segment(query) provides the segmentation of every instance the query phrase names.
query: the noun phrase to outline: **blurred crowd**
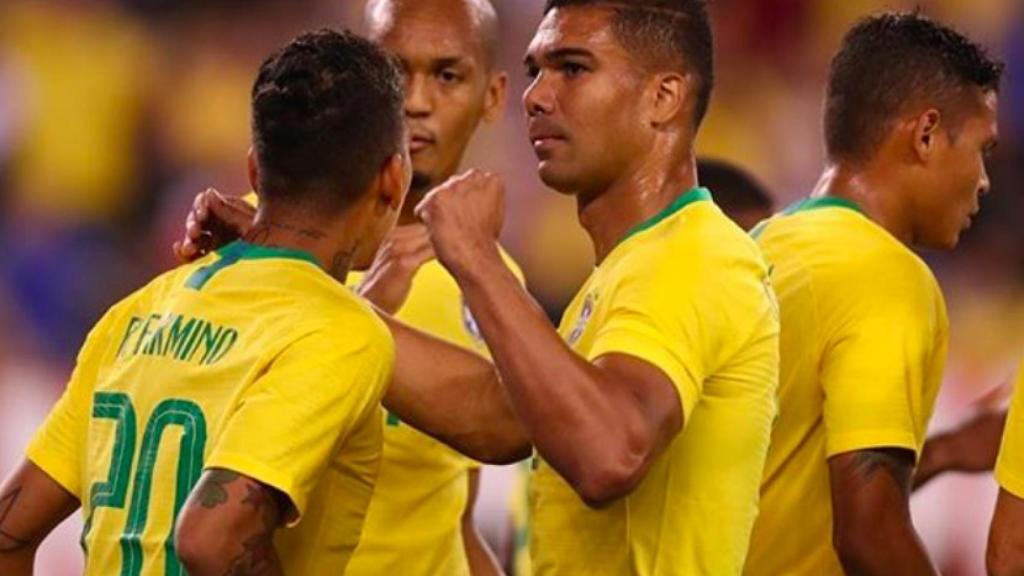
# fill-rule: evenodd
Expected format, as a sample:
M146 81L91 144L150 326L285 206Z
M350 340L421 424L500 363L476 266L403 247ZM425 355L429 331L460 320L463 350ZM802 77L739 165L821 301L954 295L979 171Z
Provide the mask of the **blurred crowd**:
M88 329L110 305L174 263L169 245L182 231L184 215L195 193L208 186L235 193L246 192L245 159L249 144L248 91L261 59L300 31L325 26L359 28L362 0L4 0L0 6L0 472L6 472L61 389ZM779 208L809 193L822 167L821 105L828 63L845 30L857 17L878 10L916 6L981 40L1009 64L1001 99L1000 146L991 161L992 193L982 201L983 211L955 254L926 254L946 293L952 327L951 356L933 427L938 430L1004 400L1000 387L1011 377L1024 354L1024 4L1018 0L841 0L715 0L711 2L717 38L717 86L698 149L702 155L735 161L754 173L772 190ZM481 132L465 164L501 172L507 180L509 206L504 243L522 265L531 290L555 320L593 264L589 243L577 227L566 224L575 218L575 203L546 190L537 178L517 98L527 83L519 60L540 17L543 0L495 0L502 22L502 59L510 74L512 99L503 121ZM946 575L980 575L985 536L996 488L990 477L950 477L934 482L913 500L917 524ZM72 521L44 556L42 574L70 574L78 571L77 528ZM501 540L506 477L497 471L489 476L493 504L481 506L481 521L494 527L488 534Z

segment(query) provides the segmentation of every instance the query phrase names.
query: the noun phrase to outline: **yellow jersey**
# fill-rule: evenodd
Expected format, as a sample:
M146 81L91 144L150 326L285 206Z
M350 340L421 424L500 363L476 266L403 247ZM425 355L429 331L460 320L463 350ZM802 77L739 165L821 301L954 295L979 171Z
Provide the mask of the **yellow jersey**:
M480 465L423 433L403 423L394 414L385 414L384 449L380 473L364 527L363 537L346 574L350 576L393 574L405 576L469 576L469 566L462 537L462 517L468 501L468 472ZM464 302L457 282L436 259L424 264L413 277L410 293L395 317L408 325L462 347L486 354L486 349L476 324ZM522 280L522 274L510 257L503 253L506 262ZM357 286L362 279L361 274L349 278L349 286Z
M756 227L753 233L773 270L773 281L782 313L780 409L765 470L760 515L755 525L746 575L843 575L832 544L831 490L827 459L840 453L880 447L904 448L919 454L941 380L948 340L948 324L942 292L928 267L920 258L844 198L826 197L802 202Z
M204 468L227 469L249 476L288 495L299 516L292 525L277 532L275 546L288 575L342 574L358 541L379 466L382 438L380 402L394 366L394 344L387 329L370 307L322 270L307 253L236 242L199 261L164 274L111 309L88 336L67 390L27 448L27 457L81 501L86 524L82 539L88 575L181 575L184 570L174 554L174 520Z
M661 213L633 230L596 268L565 313L559 332L576 352L591 361L610 353L628 354L662 369L678 390L686 425L654 463L638 487L628 496L601 509L589 508L551 466L538 457L530 483L531 543L533 567L537 575L733 576L741 572L758 506L758 491L776 410L779 322L767 268L755 243L720 211L705 188L694 188Z
M1001 488L1018 498L1024 499L1024 367L1022 367L1016 382L1013 398L1009 412L995 471L996 478Z
M462 537L462 517L468 502L468 473L480 465L423 433L403 423L394 414L382 413L384 425L383 457L377 482L364 525L360 543L348 566L347 576L375 576L379 574L400 574L404 576L469 576L469 566ZM415 273L407 299L394 316L406 324L454 344L487 355L487 350L475 322L464 302L457 282L437 260L429 260ZM521 281L524 277L515 262L503 250L502 257ZM353 272L347 279L347 285L355 289L364 278L363 274ZM244 199L253 206L258 206L258 196L251 192Z

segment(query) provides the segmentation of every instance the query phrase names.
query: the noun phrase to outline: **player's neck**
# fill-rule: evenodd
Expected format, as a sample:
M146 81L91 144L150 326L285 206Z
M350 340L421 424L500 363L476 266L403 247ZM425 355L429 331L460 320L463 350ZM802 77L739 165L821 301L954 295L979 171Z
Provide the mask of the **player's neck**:
M654 217L671 205L679 196L686 193L697 185L696 161L691 151L682 162L677 159L673 161L654 155L645 159L640 166L625 173L613 183L597 193L578 195L578 218L592 240L596 261L599 265L617 245L637 226Z
M872 165L861 167L839 163L828 166L822 175L812 194L813 197L830 196L842 198L853 202L873 221L906 245L913 244L913 233L906 207L895 180L883 167Z
M271 213L262 209L257 214L252 229L243 237L244 241L255 245L301 251L310 254L325 271L342 283L346 281L358 243L347 231L350 227L340 226L319 220L289 214Z

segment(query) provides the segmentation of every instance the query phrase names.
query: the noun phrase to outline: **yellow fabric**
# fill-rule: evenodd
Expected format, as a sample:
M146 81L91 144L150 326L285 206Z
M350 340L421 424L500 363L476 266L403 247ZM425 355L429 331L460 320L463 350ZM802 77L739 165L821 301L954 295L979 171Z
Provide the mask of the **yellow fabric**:
M843 573L832 545L831 497L827 459L836 454L877 447L905 448L919 454L940 383L947 346L948 324L942 293L926 264L883 229L851 207L817 206L779 215L754 232L773 271L773 280L782 313L780 409L765 470L760 514L753 533L746 575L839 575Z
M1018 375L1011 407L1009 412L995 472L997 481L1003 489L1017 497L1024 499L1024 366Z
M404 576L469 575L469 568L461 533L461 519L467 505L468 471L478 464L390 415L385 415L384 456L378 481L367 517L361 542L349 566L348 575L400 574ZM423 265L414 277L408 298L396 315L399 320L451 343L486 354L486 348L464 303L457 283L437 260L431 260ZM362 274L352 274L347 282L356 287L362 280ZM505 259L522 281L522 275L515 264L506 254Z
M529 542L530 521L529 516L529 481L530 475L529 462L522 462L516 467L515 476L515 483L509 499L508 505L513 531L513 538L512 557L514 572L514 576L530 576L534 574L530 557Z
M362 538L346 574L352 576L387 574L400 574L404 576L469 575L469 567L462 538L461 521L468 500L468 472L479 465L417 430L400 422L394 415L383 415L385 424L383 457L380 473L364 526ZM486 355L487 350L463 300L458 284L438 261L432 260L423 265L414 276L408 297L395 316L406 324L455 344ZM521 282L524 276L517 265L503 250L502 256ZM346 282L356 288L363 280L363 274L351 273ZM257 194L251 193L244 197L253 207L258 205Z
M288 496L301 516L295 524L278 532L275 544L288 575L341 574L356 546L379 466L382 437L380 400L390 379L395 353L389 332L369 306L299 253L288 254L237 243L194 264L167 273L117 305L101 320L84 346L70 386L28 448L28 457L80 499L88 526L86 574L162 574L175 573L176 561L164 554L176 512L204 467L231 469L275 487ZM135 555L123 551L120 543L124 534L137 534L140 545Z
M778 314L765 265L756 245L711 202L699 199L669 214L651 227L628 237L598 266L565 313L560 332L577 353L591 360L609 353L628 354L653 364L668 375L679 392L686 426L653 464L642 483L627 497L599 510L588 508L561 477L541 458L530 481L531 551L536 575L599 576L734 575L740 573L757 508L759 483L776 410L775 396L778 376Z

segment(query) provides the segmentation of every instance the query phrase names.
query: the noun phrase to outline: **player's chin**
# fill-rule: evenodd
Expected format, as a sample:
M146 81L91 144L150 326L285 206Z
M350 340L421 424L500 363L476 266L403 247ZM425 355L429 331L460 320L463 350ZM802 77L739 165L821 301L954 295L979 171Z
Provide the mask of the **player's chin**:
M575 175L564 163L551 160L541 160L538 166L538 174L542 182L551 189L563 194L573 194L578 188L578 179Z

